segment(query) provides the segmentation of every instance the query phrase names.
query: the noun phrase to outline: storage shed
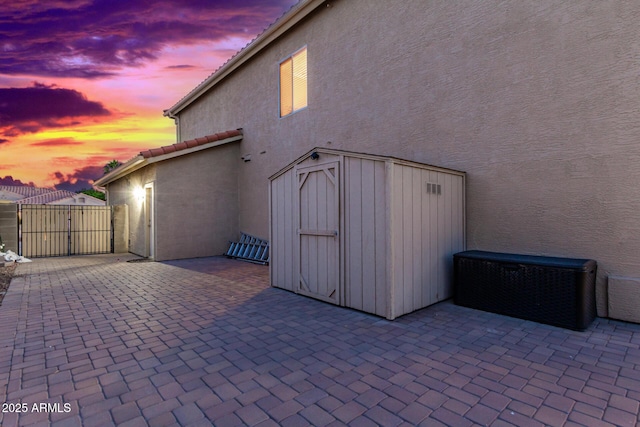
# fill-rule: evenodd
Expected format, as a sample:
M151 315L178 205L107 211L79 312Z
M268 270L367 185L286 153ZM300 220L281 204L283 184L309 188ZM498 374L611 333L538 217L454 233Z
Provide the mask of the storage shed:
M300 294L392 319L454 296L452 255L465 249L465 173L448 169L388 157L319 148L310 151L270 177L270 195L271 285Z

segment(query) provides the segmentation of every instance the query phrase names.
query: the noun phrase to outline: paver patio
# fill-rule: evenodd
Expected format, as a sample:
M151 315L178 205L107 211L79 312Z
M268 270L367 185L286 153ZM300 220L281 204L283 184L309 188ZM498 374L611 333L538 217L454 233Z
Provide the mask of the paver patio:
M392 321L313 300L268 287L268 268L217 257L168 263L127 263L131 256L108 255L42 259L20 266L0 309L0 403L5 403L0 426L110 426L347 425L351 426L444 425L527 425L637 426L640 396L640 325L598 318L586 332L576 332L441 303ZM57 403L37 412L32 404ZM16 413L16 404L27 404L26 412Z

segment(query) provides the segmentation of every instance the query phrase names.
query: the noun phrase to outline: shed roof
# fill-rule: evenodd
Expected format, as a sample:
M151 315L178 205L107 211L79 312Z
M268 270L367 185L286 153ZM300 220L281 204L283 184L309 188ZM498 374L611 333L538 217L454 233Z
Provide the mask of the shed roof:
M457 175L465 176L466 172L453 169L412 161L391 156L380 155L355 152L337 149L333 149L321 147L317 147L308 151L304 154L291 162L269 177L269 180L273 180L295 166L308 158L314 153L323 153L341 156L362 158L380 161L386 161L398 164L402 164L414 167L444 172Z
M103 186L121 178L126 175L147 165L210 148L241 140L243 136L241 129L235 129L177 143L170 145L150 149L142 151L137 155L112 171L95 181L95 185L99 186Z

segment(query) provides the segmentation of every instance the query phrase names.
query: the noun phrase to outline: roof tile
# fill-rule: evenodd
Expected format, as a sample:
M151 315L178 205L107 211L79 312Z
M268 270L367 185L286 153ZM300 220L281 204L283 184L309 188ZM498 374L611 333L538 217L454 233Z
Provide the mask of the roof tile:
M168 154L176 151L176 149L175 145L170 145L168 146L163 146L162 149L164 152L164 154Z
M146 159L183 150L212 142L219 141L229 138L242 135L242 131L238 129L239 130L231 130L201 137L158 148L154 148L140 152L141 156Z
M0 185L0 191L6 191L18 194L24 197L30 197L51 192L52 189L43 188L31 186L26 186Z
M58 190L45 188L26 186L14 186L0 185L0 191L6 191L21 195L24 197L12 201L18 204L49 204L64 199L71 198L78 195L76 193L66 190ZM92 196L82 195L82 197L90 197Z

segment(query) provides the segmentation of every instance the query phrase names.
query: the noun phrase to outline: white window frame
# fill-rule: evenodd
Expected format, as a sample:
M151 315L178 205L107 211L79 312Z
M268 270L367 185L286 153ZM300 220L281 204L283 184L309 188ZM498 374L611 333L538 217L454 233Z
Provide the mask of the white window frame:
M284 58L279 61L278 70L278 114L280 118L287 117L299 111L303 110L307 108L309 103L308 98L308 55L307 44L291 54ZM291 92L292 96L291 103L291 111L283 115L282 106L282 71L281 73L282 66L286 61L291 60L293 61L293 57L303 51L307 51L307 61L306 68L307 72L306 87L307 95L306 104L303 106L298 108L294 108L294 103L295 95L293 82L292 81Z

